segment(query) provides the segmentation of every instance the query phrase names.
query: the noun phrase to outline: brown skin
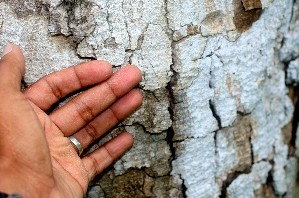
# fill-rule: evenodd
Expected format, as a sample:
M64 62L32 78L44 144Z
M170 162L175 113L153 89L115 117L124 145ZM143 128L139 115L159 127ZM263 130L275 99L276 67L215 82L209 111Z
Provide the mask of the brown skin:
M24 73L24 56L17 45L8 45L12 50L0 60L0 166L0 192L22 194L25 198L62 197L83 197L87 190L88 184L92 179L110 165L127 150L133 145L133 138L129 133L123 132L106 144L90 154L80 157L67 137L73 134L84 147L88 147L91 143L109 130L119 122L132 113L141 105L142 99L141 93L133 88L141 81L141 72L137 67L127 66L113 74L111 65L103 61L94 61L77 65L49 75L38 81L22 93L20 90L21 80ZM48 115L44 112L61 98L77 90L91 86L91 88L74 98L64 106Z

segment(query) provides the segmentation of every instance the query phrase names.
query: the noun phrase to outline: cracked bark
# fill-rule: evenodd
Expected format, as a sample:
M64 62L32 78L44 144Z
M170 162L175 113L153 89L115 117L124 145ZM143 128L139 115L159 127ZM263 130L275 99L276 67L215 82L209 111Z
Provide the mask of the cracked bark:
M298 106L297 97L296 76L299 73L296 64L299 54L298 8L298 1L290 0L265 0L203 1L199 0L177 1L146 1L90 0L74 1L52 0L27 0L21 1L0 1L1 47L9 41L20 44L28 61L24 85L29 85L44 75L77 63L83 60L98 59L105 59L116 65L115 70L129 63L138 65L143 73L144 78L140 87L145 100L142 108L107 136L92 147L91 151L123 129L131 131L135 138L135 146L112 167L91 183L87 197L241 197L278 197L284 195L291 196L295 179L295 153L298 116L298 107L292 120L293 108L290 96ZM287 75L290 92L287 97L284 74L287 68L294 68Z

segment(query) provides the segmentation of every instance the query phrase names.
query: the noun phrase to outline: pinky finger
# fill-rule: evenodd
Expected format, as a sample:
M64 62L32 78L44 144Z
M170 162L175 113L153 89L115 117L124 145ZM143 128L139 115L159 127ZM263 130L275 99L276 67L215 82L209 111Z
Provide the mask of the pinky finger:
M116 137L111 140L98 149L91 153L83 157L82 160L85 167L88 172L89 181L91 181L95 176L99 174L105 169L109 166L117 159L127 151L132 146L133 142L133 138L131 134L127 132L123 132Z

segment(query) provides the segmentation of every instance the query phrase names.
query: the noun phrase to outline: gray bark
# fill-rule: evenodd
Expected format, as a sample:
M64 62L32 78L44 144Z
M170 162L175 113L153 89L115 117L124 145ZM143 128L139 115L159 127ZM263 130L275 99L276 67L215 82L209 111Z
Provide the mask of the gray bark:
M296 116L292 119L294 111L294 102L297 98L295 86L299 81L299 0L293 0L163 0L25 0L21 2L14 0L0 0L0 48L9 42L17 43L23 48L27 63L24 87L30 85L42 76L80 62L95 59L103 59L111 62L116 70L127 64L137 65L143 71L143 82L139 85L144 97L144 106L112 132L114 133L125 128L135 136L134 147L118 161L104 174L91 183L87 197L220 197L293 197L296 176L295 137L297 123ZM108 135L93 146L91 151L113 136Z

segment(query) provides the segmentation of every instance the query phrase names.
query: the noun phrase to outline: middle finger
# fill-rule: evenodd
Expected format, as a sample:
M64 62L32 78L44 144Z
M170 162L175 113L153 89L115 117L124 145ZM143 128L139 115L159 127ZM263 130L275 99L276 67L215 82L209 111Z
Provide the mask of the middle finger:
M141 80L141 72L137 67L133 66L127 66L116 72L113 76L106 81L88 90L77 96L65 105L51 114L50 115L51 120L55 123L58 128L63 132L65 136L70 136L88 123L93 119L100 113L106 109L110 106L121 97L137 86L137 85Z

